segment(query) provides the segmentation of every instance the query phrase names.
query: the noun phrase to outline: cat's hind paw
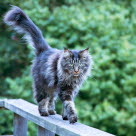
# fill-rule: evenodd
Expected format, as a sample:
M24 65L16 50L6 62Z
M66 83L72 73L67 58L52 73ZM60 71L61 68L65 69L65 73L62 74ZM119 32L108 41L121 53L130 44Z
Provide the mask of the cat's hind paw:
M69 119L70 124L72 124L76 123L78 119L77 116L71 116Z
M68 120L67 116L62 116L63 121L64 120Z
M56 111L54 110L50 110L48 111L50 115L55 115L56 113Z
M40 115L43 116L49 116L49 113L46 111L39 111Z

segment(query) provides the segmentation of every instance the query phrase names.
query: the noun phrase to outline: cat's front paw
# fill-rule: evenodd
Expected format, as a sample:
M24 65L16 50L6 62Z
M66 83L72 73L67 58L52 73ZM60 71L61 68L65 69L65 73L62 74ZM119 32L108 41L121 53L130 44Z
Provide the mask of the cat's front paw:
M56 113L56 111L54 110L50 110L48 111L50 115L55 115Z
M76 115L71 115L69 118L70 125L71 124L76 123L78 119Z
M47 110L39 109L39 112L41 116L49 116L49 114Z
M49 116L49 113L46 111L42 112L40 112L40 115L43 116Z
M62 116L63 121L64 120L68 120L67 116Z

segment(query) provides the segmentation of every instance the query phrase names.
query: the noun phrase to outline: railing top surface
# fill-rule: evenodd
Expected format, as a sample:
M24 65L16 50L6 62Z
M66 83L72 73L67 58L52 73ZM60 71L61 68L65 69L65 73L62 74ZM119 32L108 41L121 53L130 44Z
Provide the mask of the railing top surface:
M52 115L48 117L44 117L40 116L39 112L38 111L38 107L35 105L24 100L20 99L3 99L5 100L0 100L0 107L4 107L23 117L27 119L44 128L48 129L48 130L57 134L61 136L113 136L113 135L103 131L90 127L80 123L71 124L70 125L68 121L63 121L61 116L57 114L56 115Z

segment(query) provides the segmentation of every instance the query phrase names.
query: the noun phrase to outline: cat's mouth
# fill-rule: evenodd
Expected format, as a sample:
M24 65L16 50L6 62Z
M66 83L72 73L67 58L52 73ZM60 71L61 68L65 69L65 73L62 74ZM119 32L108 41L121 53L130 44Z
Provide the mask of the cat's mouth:
M78 77L79 76L79 72L75 72L73 73L75 77Z

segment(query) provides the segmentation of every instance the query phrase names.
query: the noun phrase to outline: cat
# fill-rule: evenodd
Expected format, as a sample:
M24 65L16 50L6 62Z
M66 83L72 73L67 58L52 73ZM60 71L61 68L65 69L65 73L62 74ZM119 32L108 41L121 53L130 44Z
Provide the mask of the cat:
M35 57L33 61L32 67L33 85L34 96L38 104L38 109L41 116L55 115L56 114L55 107L55 102L58 97L59 97L62 102L63 106L63 110L62 115L63 120L69 120L70 123L74 123L77 122L78 117L75 108L74 100L79 91L79 89L82 84L89 75L91 71L92 65L92 58L90 54L89 53L89 48L87 48L83 50L70 50L66 48L63 50L56 49L51 47L44 38L41 31L32 21L20 8L16 6L12 6L12 8L5 14L4 18L4 22L8 25L12 27L13 29L19 33L23 33L25 36L24 38L29 42L27 43L32 44L35 50Z

